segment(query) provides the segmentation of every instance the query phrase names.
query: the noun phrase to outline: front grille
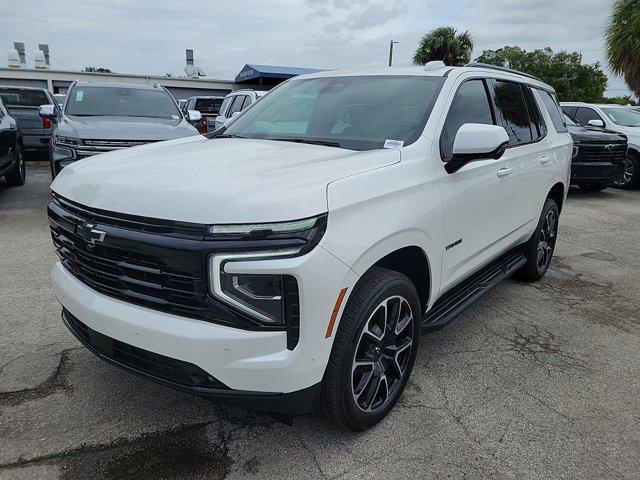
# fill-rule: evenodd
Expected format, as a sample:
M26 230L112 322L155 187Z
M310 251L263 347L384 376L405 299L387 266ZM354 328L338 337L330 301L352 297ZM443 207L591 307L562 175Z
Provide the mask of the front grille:
M146 375L164 383L191 389L229 389L226 385L211 376L199 367L193 364L142 349L111 338L92 329L83 323L69 312L64 309L63 316L65 323L75 336L88 348L98 355L132 371Z
M622 162L626 156L627 144L580 144L578 147L578 152L576 157L574 157L574 161L583 162ZM612 145L608 148L606 148L607 145Z
M153 141L112 140L98 140L86 139L81 141L81 145L73 146L77 158L83 158L114 150L116 150L141 145L152 142Z

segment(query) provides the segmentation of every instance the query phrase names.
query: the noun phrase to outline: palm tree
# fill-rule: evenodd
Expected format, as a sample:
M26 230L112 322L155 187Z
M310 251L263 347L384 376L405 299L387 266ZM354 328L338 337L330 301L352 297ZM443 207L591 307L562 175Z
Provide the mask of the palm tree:
M640 96L640 0L616 0L606 33L606 55L610 68L615 74L624 76L626 83L636 96Z
M413 59L414 65L423 65L430 61L441 60L447 65L452 66L462 66L470 61L474 44L471 36L468 31L459 34L454 27L440 27L423 36L415 53Z

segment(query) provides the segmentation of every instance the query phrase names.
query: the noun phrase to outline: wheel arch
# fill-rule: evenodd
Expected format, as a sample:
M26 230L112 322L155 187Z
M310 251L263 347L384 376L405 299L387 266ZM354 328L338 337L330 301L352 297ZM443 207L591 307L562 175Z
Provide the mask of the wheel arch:
M546 198L550 198L554 200L558 206L558 210L561 212L565 197L565 185L561 182L556 182L549 191Z

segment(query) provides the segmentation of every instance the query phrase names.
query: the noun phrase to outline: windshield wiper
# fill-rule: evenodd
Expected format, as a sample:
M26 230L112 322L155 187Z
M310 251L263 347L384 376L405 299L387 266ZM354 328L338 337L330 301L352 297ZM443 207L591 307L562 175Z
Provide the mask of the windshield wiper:
M307 139L301 138L272 138L270 137L265 139L267 140L282 141L298 143L310 144L327 146L332 147L343 148L340 143L332 141L320 140Z
M213 137L211 138L248 138L243 136L235 134L223 134L225 133L216 135Z

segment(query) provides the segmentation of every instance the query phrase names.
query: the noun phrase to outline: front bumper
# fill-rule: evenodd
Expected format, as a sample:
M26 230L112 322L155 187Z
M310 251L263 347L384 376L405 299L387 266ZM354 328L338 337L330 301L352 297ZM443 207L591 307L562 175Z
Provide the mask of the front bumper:
M353 286L357 276L345 265L319 246L304 256L277 260L251 261L234 263L233 270L237 273L248 272L259 273L290 274L296 277L300 286L300 340L293 350L287 350L286 331L252 331L179 316L139 306L101 294L84 284L58 263L53 267L52 276L56 296L66 310L88 328L109 338L137 348L197 366L230 390L264 394L289 394L313 387L321 381L330 354L333 337L326 339L325 332L338 294L342 288Z
M22 140L24 148L29 150L33 149L40 150L48 150L51 134L50 132L48 133L37 133L33 134L27 133L23 133Z
M571 184L602 183L609 183L619 178L622 172L622 162L577 162L573 161L571 169Z

